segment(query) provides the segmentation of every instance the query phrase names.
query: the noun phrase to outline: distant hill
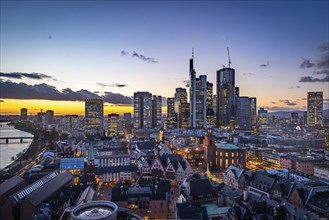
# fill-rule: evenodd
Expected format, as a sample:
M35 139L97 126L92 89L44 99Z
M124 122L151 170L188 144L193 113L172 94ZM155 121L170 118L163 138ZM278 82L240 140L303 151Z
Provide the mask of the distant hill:
M269 116L273 116L274 115L279 117L280 118L287 118L291 117L291 112L298 112L299 117L301 117L302 116L304 111L278 111L276 112L269 112ZM329 119L329 109L327 109L323 111L323 117L327 119Z

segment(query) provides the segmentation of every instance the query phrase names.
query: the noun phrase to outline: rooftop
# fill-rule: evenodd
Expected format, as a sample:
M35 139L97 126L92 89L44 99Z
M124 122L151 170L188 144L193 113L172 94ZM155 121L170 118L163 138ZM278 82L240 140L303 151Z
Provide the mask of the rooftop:
M215 144L217 148L221 149L225 149L229 150L233 149L231 150L235 149L239 149L239 147L235 146L237 145L226 143L217 143Z

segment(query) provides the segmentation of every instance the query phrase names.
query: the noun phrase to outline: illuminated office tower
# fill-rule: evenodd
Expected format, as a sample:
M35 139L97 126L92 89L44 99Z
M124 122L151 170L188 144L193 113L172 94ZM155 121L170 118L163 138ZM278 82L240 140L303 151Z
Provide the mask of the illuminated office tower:
M138 92L134 93L134 127L135 129L146 128L152 128L152 94L148 92Z
M86 99L85 102L85 127L88 134L98 134L103 135L103 100L99 99Z
M189 128L190 126L190 120L189 115L190 117L190 103L181 103L180 106L180 127L183 128Z
M207 126L211 126L214 127L216 126L215 117L214 103L213 92L213 84L208 82L207 83L207 88L206 105L206 116Z
M189 107L185 106L187 105L187 93L185 88L176 88L174 104L174 111L177 115L177 125L179 128L186 127L186 120L189 120L189 115L186 115L186 110L188 109L189 111ZM184 123L184 127L183 125Z
M190 59L189 67L190 81L190 124L191 128L196 128L196 74L195 70L193 66L193 62L194 54L192 49L192 59Z
M78 115L66 115L65 118L65 128L67 131L71 131L78 130L79 128L79 119Z
M216 115L217 125L220 127L225 128L229 128L233 129L234 127L235 115L235 101L236 97L235 84L235 70L231 68L223 68L217 71L217 108Z
M112 136L118 135L119 118L119 115L117 114L108 114L108 136L110 137L114 137Z
M124 113L123 117L124 121L124 130L126 134L130 134L131 132L132 126L133 128L131 113Z
M251 99L248 97L238 97L236 100L236 108L235 127L237 129L251 129Z
M27 121L27 116L28 112L27 114L27 108L21 108L21 121L23 122Z
M267 125L268 125L268 111L261 107L258 111L258 124L262 126L263 127Z
M294 124L298 124L299 121L299 117L298 112L291 112L291 123Z
M307 124L311 126L320 125L322 124L323 118L323 92L308 92L307 101Z
M167 128L177 128L177 113L175 111L175 98L167 98Z
M252 97L251 99L250 97L250 120L251 126L256 126L257 122L257 101L256 97Z
M207 123L206 112L207 91L207 79L206 75L200 75L199 78L196 78L196 92L195 90L196 96L196 114L195 112L196 118L196 127L194 128L206 128Z
M45 125L47 125L47 126L54 123L54 111L50 110L47 110L45 114Z
M157 127L157 125L161 123L162 115L162 96L158 96L154 95L152 101L152 127Z

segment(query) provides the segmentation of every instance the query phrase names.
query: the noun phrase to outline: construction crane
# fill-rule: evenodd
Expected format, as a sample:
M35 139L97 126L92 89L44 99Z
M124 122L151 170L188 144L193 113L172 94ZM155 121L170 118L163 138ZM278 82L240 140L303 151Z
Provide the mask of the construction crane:
M228 65L230 69L231 61L229 52L229 48L227 46L228 59Z

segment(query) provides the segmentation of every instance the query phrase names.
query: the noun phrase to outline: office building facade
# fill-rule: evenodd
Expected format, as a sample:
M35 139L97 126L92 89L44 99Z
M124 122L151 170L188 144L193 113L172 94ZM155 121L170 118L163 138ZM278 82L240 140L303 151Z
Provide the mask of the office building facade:
M21 108L21 117L20 117L22 122L28 121L27 120L27 115L28 113L27 108Z
M229 128L233 129L234 128L235 118L235 101L236 97L235 84L235 70L231 68L223 68L217 71L217 108L216 115L217 125L220 127L225 128Z
M135 129L146 128L152 128L152 94L148 92L138 92L134 93L134 127Z
M86 99L85 102L85 127L88 134L103 134L103 100L99 99Z
M235 128L238 129L251 129L251 99L248 97L238 97L236 100L236 113Z
M119 115L117 114L108 114L108 127L107 136L112 137L116 136L118 135L119 121Z
M323 92L308 92L307 101L307 123L310 127L311 126L321 125L323 121Z
M161 124L162 114L162 96L158 96L154 95L152 101L152 127L156 127Z

